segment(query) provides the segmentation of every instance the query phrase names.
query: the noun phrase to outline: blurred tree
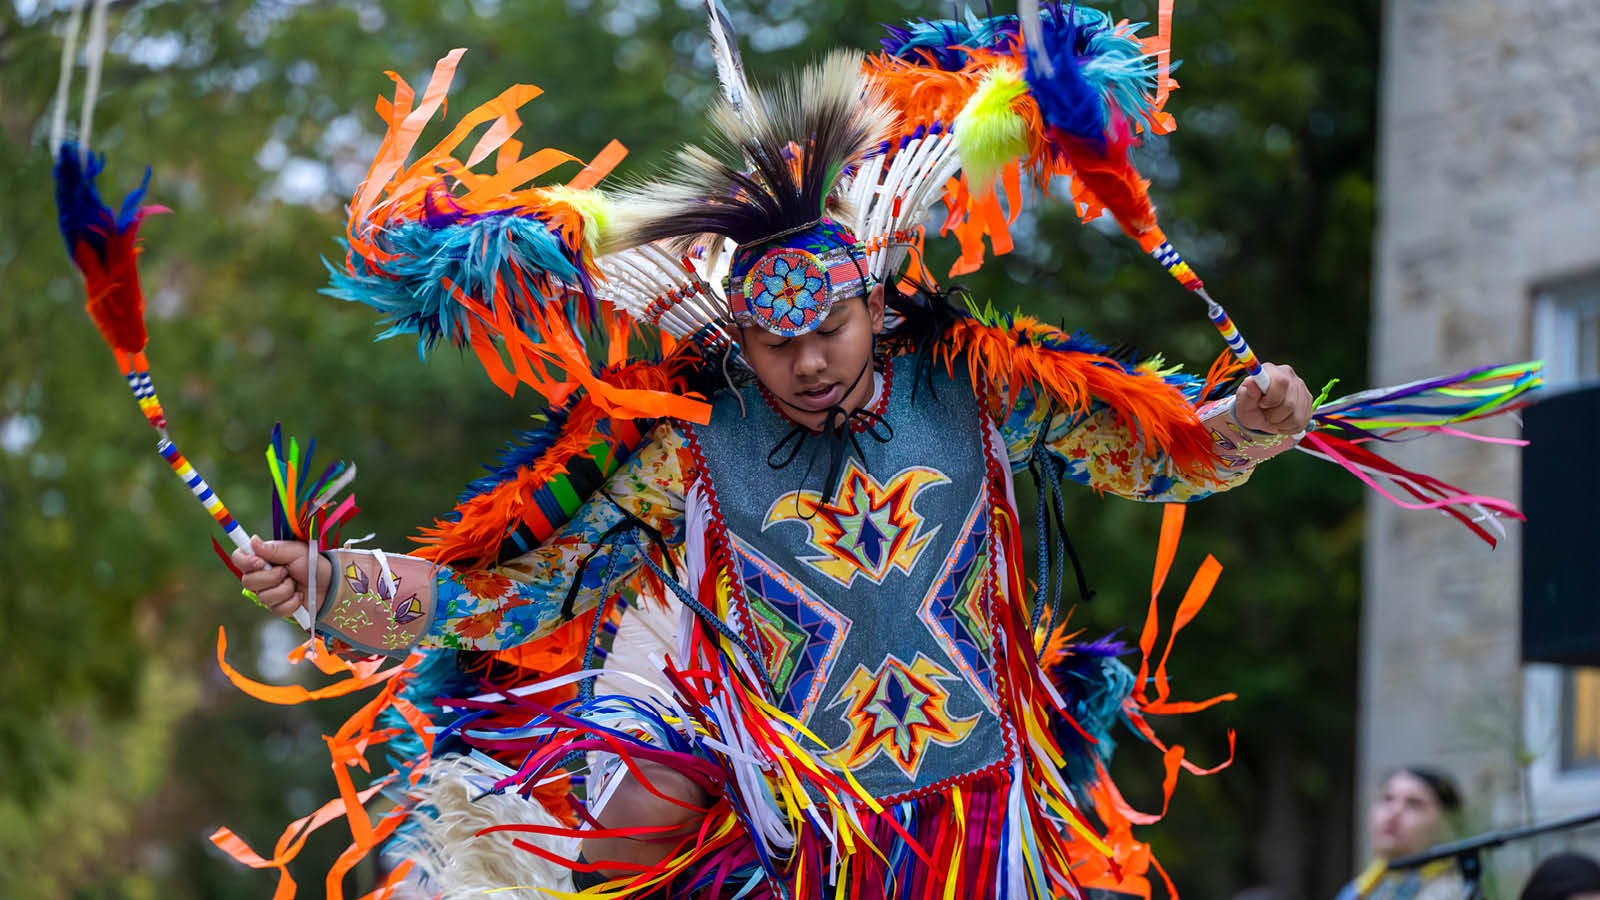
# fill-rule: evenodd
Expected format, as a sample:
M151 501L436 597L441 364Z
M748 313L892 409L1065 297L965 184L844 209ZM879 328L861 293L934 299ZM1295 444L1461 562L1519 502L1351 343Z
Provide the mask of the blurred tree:
M524 136L588 157L616 136L633 150L621 171L639 173L695 131L715 88L697 2L642 0L392 0L349 3L218 0L209 4L115 3L94 144L111 158L101 189L114 201L152 165L152 199L176 211L147 221L144 265L154 375L179 443L247 525L264 526L268 510L258 451L274 421L361 465L362 526L392 547L438 511L532 408L526 395L508 401L449 349L421 368L405 342L371 345L371 315L317 295L347 197L376 147L373 97L389 91L386 68L417 84L449 48L470 47L450 101L466 110L513 81L534 81L547 92L524 109ZM282 680L288 626L265 625L205 549L209 524L153 452L153 442L81 309L81 292L53 227L45 136L67 4L19 1L0 7L0 297L0 326L13 336L0 360L0 548L14 584L0 600L0 870L29 897L262 897L271 879L224 861L203 837L224 820L259 846L334 791L319 735L347 709L267 708L233 692L211 661L214 626L230 626L233 661L248 672ZM1293 362L1314 386L1335 374L1360 382L1366 337L1378 0L1332 5L1266 0L1179 4L1174 41L1184 88L1169 102L1181 131L1141 151L1171 233L1266 358ZM1202 763L1226 753L1225 728L1239 729L1238 763L1224 775L1182 781L1170 818L1152 834L1176 880L1194 896L1221 896L1263 882L1285 897L1330 894L1348 863L1359 554L1358 491L1322 466L1293 458L1264 469L1244 491L1193 508L1178 574L1212 551L1229 567L1208 611L1186 630L1173 665L1180 692L1197 698L1231 688L1242 698L1174 730ZM977 294L1202 368L1219 348L1197 305L1120 235L1077 224L1066 208L1048 205L1019 223L1020 251L967 282ZM919 2L730 2L755 78L837 45L875 47L879 22L947 12ZM1075 615L1099 630L1138 620L1159 510L1072 495L1072 533L1100 596ZM1158 804L1154 753L1131 743L1118 766L1136 804ZM297 873L309 892L343 842L335 825L313 843ZM1154 3L1134 0L1114 9L1136 21L1152 16Z

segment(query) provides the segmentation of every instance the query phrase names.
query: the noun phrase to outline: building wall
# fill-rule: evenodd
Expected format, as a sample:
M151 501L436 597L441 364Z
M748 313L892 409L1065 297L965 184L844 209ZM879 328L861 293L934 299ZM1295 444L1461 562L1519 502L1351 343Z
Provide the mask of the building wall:
M1390 0L1385 11L1379 159L1380 218L1377 238L1371 374L1373 384L1392 384L1489 362L1523 360L1535 353L1533 299L1542 285L1600 272L1600 3L1595 0ZM1554 674L1536 669L1526 686L1519 658L1519 534L1515 527L1495 551L1439 515L1401 510L1375 497L1368 504L1358 769L1362 823L1374 784L1387 768L1410 762L1431 762L1451 771L1463 782L1475 831L1600 805L1600 776L1560 773L1546 735L1552 686ZM1394 450L1393 458L1476 492L1516 498L1519 477L1517 452L1497 446L1436 438ZM1504 886L1519 885L1533 852L1514 848L1494 856ZM1490 433L1515 437L1514 422L1496 423Z

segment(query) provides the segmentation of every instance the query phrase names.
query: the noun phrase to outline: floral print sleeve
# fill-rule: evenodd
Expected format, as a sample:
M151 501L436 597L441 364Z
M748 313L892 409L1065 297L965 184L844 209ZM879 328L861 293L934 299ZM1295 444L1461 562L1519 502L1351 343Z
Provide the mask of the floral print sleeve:
M497 566L465 572L442 566L437 572L434 622L420 640L423 645L479 650L503 649L543 636L574 617L595 607L604 595L617 589L641 567L641 545L648 547L649 539L635 532L608 539L607 534L630 514L658 531L669 548L683 542L685 446L681 432L669 423L662 423L640 451L605 482L605 486L544 544L528 553Z
M1024 468L1042 431L1044 449L1064 463L1066 479L1130 499L1148 502L1190 502L1239 486L1249 479L1252 468L1218 466L1215 481L1196 482L1175 472L1164 453L1146 450L1134 434L1115 420L1114 410L1096 400L1087 412L1057 411L1052 414L1036 400L1033 390L1024 388L1000 425L1013 471Z

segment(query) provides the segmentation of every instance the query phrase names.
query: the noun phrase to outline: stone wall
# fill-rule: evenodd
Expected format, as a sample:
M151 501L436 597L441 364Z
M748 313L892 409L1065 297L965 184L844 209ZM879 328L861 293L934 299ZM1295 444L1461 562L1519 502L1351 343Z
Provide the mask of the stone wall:
M1522 360L1532 354L1531 296L1541 283L1600 269L1600 0L1389 0L1385 11L1379 159L1380 215L1376 250L1371 383L1392 384L1488 362ZM1472 808L1469 827L1478 830L1564 811L1573 804L1573 790L1594 792L1593 806L1600 806L1600 778L1581 783L1539 781L1531 795L1525 788L1524 697L1519 652L1519 534L1516 529L1493 552L1463 529L1435 514L1400 510L1377 498L1368 501L1359 755L1361 822L1374 784L1387 768L1413 761L1440 764L1460 777ZM1474 491L1515 498L1518 490L1518 454L1500 447L1435 438L1394 451L1393 458ZM1494 858L1505 887L1520 885L1531 852L1504 850ZM1491 433L1514 436L1515 424L1504 421Z

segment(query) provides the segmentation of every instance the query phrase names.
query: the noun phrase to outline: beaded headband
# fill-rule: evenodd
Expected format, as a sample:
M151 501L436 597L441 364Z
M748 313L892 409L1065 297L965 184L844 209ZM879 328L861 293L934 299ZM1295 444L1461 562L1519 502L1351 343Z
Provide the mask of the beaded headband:
M785 337L801 336L818 328L836 302L869 292L875 280L870 276L865 246L850 230L826 217L806 226L742 247L735 253L725 287L730 312L740 325L753 325Z

